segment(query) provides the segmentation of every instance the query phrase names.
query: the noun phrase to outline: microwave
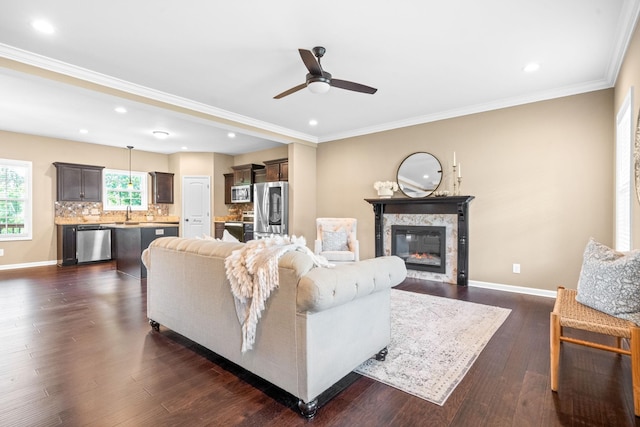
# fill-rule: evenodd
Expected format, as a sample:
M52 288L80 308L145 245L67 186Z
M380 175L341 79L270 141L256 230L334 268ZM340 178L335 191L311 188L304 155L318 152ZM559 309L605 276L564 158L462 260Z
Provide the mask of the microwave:
M252 185L237 185L231 187L231 203L252 203Z

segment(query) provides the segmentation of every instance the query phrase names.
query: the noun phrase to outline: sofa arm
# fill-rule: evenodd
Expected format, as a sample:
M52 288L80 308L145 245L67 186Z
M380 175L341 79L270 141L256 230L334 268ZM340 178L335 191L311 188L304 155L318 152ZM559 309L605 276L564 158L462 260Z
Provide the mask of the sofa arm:
M407 272L404 261L396 256L385 256L348 264L340 265L334 268L315 268L311 270L301 278L298 286L296 303L298 312L319 312L383 290L388 289L401 283L406 277Z

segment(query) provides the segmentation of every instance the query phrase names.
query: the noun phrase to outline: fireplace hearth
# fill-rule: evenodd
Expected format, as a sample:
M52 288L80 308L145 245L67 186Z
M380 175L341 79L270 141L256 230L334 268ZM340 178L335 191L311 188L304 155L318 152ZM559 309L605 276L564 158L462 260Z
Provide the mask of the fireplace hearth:
M404 260L408 269L419 270L445 274L446 268L446 227L432 226L423 226L393 225L391 228L391 241L392 243L391 254L396 255Z

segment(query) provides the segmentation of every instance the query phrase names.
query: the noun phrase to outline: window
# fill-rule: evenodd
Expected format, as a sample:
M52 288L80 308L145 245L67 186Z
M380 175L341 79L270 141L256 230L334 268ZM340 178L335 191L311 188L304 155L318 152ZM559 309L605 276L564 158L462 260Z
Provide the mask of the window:
M32 194L31 190L32 172L32 162L0 159L0 241L19 240L30 240L32 237Z
M143 172L138 172L132 171L130 176L129 171L105 169L103 172L103 210L125 210L129 205L134 210L142 210L146 211L148 209L147 200L147 174ZM132 187L129 187L129 181L131 176Z
M615 210L615 248L619 251L630 251L632 246L631 235L631 226L632 168L632 143L633 127L632 120L633 88L631 88L624 101L617 115L616 140L616 187Z

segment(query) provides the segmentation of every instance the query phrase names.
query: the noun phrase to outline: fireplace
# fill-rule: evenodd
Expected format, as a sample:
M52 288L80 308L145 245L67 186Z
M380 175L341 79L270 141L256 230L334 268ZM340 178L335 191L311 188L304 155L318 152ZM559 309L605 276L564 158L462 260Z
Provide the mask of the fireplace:
M444 274L446 269L446 227L432 226L423 226L393 225L391 228L391 254L396 255L404 260L408 269L418 270Z
M444 197L364 199L373 206L375 217L375 256L385 256L401 252L407 266L407 276L421 279L438 281L464 286L468 284L469 253L468 208L473 196L453 196ZM431 252L428 257L416 256L409 258L408 239L413 242L414 236L417 241L421 237L429 251L417 249L415 253ZM433 233L438 228L446 229L438 242L445 247L436 249ZM434 260L439 253L440 260L439 267L443 270L435 271ZM399 236L393 236L398 226L403 230ZM430 231L419 231L425 227Z

